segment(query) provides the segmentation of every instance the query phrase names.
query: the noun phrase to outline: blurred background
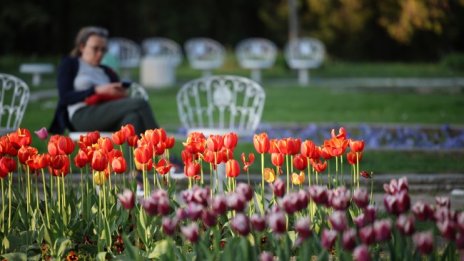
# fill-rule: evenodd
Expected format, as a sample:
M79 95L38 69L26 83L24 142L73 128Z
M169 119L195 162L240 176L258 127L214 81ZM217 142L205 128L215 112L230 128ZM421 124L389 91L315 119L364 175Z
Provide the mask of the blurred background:
M448 55L464 51L464 0L390 0L386 1L366 0L253 0L199 0L195 1L173 0L135 0L131 1L119 0L66 1L58 0L2 0L0 11L0 55L46 55L67 54L71 48L75 33L84 25L100 25L108 28L112 36L123 36L138 42L150 36L163 36L181 43L192 37L210 37L220 42L228 48L233 48L240 40L250 37L264 37L282 47L289 38L289 16L295 16L297 23L296 29L299 36L310 36L319 39L325 44L330 57L346 60L367 61L437 61Z

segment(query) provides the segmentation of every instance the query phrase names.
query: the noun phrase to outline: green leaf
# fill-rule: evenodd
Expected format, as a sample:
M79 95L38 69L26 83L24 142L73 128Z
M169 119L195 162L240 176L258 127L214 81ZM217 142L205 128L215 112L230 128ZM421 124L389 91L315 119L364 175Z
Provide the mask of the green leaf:
M6 235L5 235L2 241L3 248L5 249L9 249L10 247L10 241L8 239Z
M59 257L63 257L68 247L70 247L72 244L71 240L64 238L60 238L58 239L57 239L54 245L54 249L57 250L57 256Z
M149 253L148 258L152 259L156 259L165 254L168 253L169 249L169 244L168 240L161 240L156 242L155 243L155 247L151 253Z
M24 253L10 253L0 256L3 258L7 260L24 261L22 260L26 261L29 259L27 259L27 255Z
M101 261L106 261L107 252L99 252L96 257L96 260Z
M263 206L261 194L260 194L257 192L255 192L256 204L257 205L259 210L262 215L264 215L265 211L264 213L264 206Z

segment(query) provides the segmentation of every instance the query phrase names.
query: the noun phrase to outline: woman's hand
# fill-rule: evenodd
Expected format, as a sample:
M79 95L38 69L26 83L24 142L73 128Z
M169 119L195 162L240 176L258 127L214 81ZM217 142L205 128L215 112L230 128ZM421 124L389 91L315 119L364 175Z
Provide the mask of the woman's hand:
M114 96L127 96L127 92L126 89L123 88L121 83L119 82L115 83L112 83L101 85L96 86L95 89L95 93L100 94L102 94Z

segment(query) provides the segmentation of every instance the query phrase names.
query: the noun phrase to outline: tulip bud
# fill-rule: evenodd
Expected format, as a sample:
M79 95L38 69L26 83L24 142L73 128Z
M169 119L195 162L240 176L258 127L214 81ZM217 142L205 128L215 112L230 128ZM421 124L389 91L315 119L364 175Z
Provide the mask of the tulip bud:
M36 131L35 132L39 139L43 140L47 139L48 135L48 132L46 128L44 127L42 127L42 128Z
M229 208L239 212L241 212L245 209L246 205L246 200L244 196L240 194L235 193L231 193L227 199L227 205Z
M343 187L338 187L332 191L330 199L330 203L333 208L337 210L346 210L348 207L350 203L351 198L351 194L349 190L342 186Z
M164 217L162 220L162 225L163 231L166 235L171 236L174 234L177 227L178 220L176 219L178 218L170 218Z
M243 195L248 203L253 197L253 191L251 186L245 183L238 183L236 189L236 193Z
M250 219L252 226L255 231L263 231L266 227L266 223L265 218L260 216L256 214L253 214Z
M356 261L370 261L371 259L368 248L368 246L364 245L358 245L353 252L353 260Z
M343 231L342 242L343 248L348 251L349 251L353 250L356 245L356 230L354 229L349 229L344 232Z
M186 209L184 208L178 208L176 211L176 218L178 218L180 220L184 220L188 218L188 214Z
M374 206L370 205L363 210L363 212L365 220L367 223L371 223L375 220L376 214L376 208Z
M286 189L285 188L285 182L280 179L276 179L274 183L272 184L271 185L274 195L278 197L283 197L285 193Z
M360 215L354 218L353 217L353 221L356 226L356 227L361 228L367 225L369 223L366 220L365 215L366 214L362 213Z
M213 210L215 211L216 215L220 215L224 214L227 210L227 200L225 196L223 195L216 195L213 200L212 207Z
M353 200L358 207L361 208L365 208L369 203L369 196L368 191L364 188L359 188L355 190L353 196Z
M365 227L364 227L359 230L359 236L361 240L364 244L370 245L374 243L375 243L375 235L373 227L370 225Z
M134 207L135 203L135 194L133 191L126 189L125 189L122 194L118 194L119 201L120 201L122 206L126 209L130 210Z
M286 221L285 216L283 212L279 211L280 212L273 212L269 215L268 220L268 224L271 229L274 233L280 234L285 233L287 229L286 226Z
M434 240L433 235L431 231L427 231L429 232L419 232L414 234L413 237L413 242L419 252L424 255L430 254L433 250L434 245L433 244Z
M208 227L213 227L217 222L217 217L215 213L211 210L205 209L202 213L202 220L204 224Z
M396 226L399 231L404 235L412 235L413 232L414 234L415 228L415 220L414 216L410 215L403 214L399 216L396 222Z
M391 223L389 219L382 219L384 220L376 221L373 226L374 228L374 230L375 238L377 242L386 241L390 239L391 235Z
M170 211L171 210L169 200L167 197L160 197L158 200L157 212L161 215L164 216L168 215Z
M347 228L348 224L348 223L345 211L334 211L329 218L330 224L331 224L333 229L339 232L341 232L345 230Z
M305 217L303 217L296 221L295 226L295 230L298 234L298 236L304 240L311 236L311 230L310 226L311 226L309 218Z
M250 223L248 219L248 217L241 213L239 213L232 219L231 224L232 229L237 233L243 236L247 236L249 234L250 230Z
M285 195L281 202L281 204L283 208L287 214L292 214L296 212L297 211L297 207L298 197L295 193L290 193Z
M153 216L157 214L158 207L157 202L151 197L149 197L145 199L141 199L141 204L145 211L149 216Z
M310 186L309 189L310 198L318 205L323 205L328 206L328 192L327 187L319 186Z
M329 251L332 249L335 243L337 235L337 232L334 230L330 230L324 229L321 236L321 243L322 247Z
M181 227L181 231L184 237L192 243L196 243L198 241L199 237L199 229L197 224L195 223L194 223L189 224L189 225Z
M196 220L200 218L202 213L203 207L202 205L195 203L189 203L186 209L186 211L188 218L192 220Z
M309 198L308 193L304 190L299 190L297 193L297 211L299 211L306 208L307 207L309 202Z

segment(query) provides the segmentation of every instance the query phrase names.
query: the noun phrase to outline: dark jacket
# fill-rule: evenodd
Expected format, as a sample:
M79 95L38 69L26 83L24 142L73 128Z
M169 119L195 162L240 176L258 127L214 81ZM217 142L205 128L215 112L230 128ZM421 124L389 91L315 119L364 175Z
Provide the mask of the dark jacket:
M84 101L88 97L95 93L95 86L83 91L78 91L74 90L74 81L77 75L79 67L79 61L77 57L64 57L62 60L58 70L57 84L59 96L57 107L55 113L54 118L49 129L49 133L59 134L63 134L66 128L74 132L74 128L72 125L68 116L67 107L69 105ZM100 66L108 76L111 82L118 82L119 78L115 72L110 68L104 65L100 65Z

